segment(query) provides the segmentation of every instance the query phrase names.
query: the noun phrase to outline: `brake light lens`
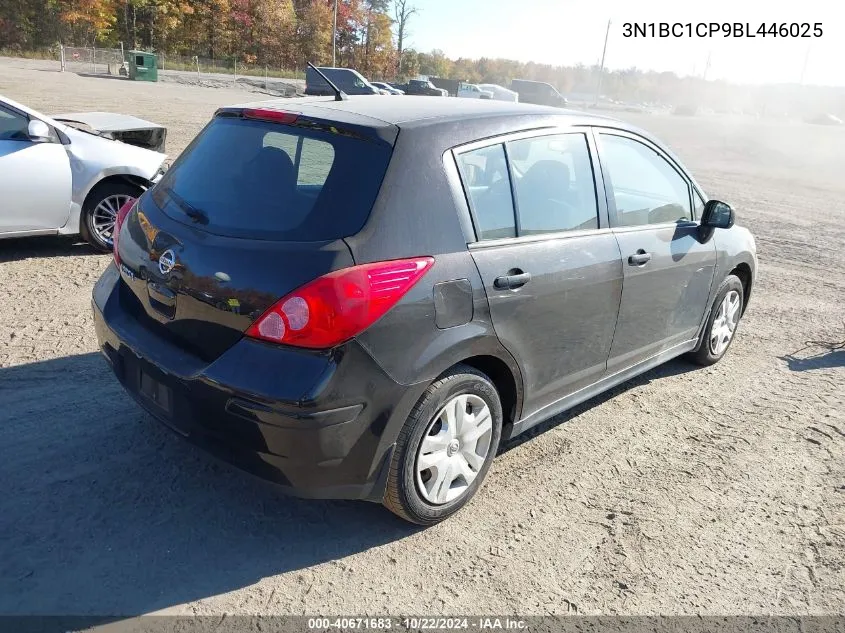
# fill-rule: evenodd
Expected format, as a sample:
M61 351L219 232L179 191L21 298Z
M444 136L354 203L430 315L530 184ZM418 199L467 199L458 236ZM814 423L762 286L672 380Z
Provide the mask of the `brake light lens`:
M242 113L244 118L260 120L284 124L293 124L298 119L298 113L268 109L263 109L245 108Z
M137 199L135 198L129 198L119 209L115 218L115 223L112 236L113 246L113 255L115 263L119 266L120 260L118 249L119 232L129 212Z
M333 347L361 333L392 308L424 275L434 262L431 256L359 265L330 273L310 282L279 300L251 325L245 334L250 337L272 342L313 349L323 349Z

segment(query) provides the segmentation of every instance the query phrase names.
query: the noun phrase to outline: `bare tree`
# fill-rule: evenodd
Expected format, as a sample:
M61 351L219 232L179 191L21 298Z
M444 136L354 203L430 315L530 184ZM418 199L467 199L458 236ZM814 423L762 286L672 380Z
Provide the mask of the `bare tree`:
M394 11L395 21L398 25L397 42L397 72L401 74L402 68L402 58L404 43L408 35L407 27L408 21L412 15L418 13L418 9L411 4L410 0L395 0L394 5Z

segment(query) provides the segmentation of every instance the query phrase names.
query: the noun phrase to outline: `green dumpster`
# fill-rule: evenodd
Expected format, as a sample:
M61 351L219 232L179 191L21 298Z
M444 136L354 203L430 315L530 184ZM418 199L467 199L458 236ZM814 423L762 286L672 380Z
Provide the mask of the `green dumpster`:
M128 64L128 73L129 79L139 81L147 81L158 82L158 77L157 58L155 54L143 51L132 50L126 53L126 60Z

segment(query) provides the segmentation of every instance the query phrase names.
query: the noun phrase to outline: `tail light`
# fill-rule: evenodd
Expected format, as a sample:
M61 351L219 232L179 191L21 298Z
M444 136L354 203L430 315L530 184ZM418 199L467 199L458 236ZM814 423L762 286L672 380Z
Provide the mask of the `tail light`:
M120 264L120 259L118 251L118 244L119 232L126 217L136 201L136 198L129 198L120 208L117 213L115 219L115 223L112 234L113 248L113 255L115 263L118 265Z
M247 336L271 342L316 349L330 348L361 333L387 312L419 281L434 262L432 256L359 265L329 273L310 282L279 300L254 322L246 332Z

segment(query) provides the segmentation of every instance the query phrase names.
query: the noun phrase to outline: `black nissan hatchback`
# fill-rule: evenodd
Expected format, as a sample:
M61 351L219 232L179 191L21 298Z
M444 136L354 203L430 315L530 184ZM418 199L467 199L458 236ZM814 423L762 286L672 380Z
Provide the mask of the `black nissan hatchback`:
M729 205L706 197L675 156L648 134L615 120L544 107L484 100L329 98L271 101L220 109L154 188L120 211L115 234L114 260L93 289L93 307L100 348L126 390L153 416L190 441L300 496L376 500L407 520L429 525L452 515L470 499L481 484L502 440L684 352L702 364L716 363L726 352L749 299L757 264L753 237L735 223Z

